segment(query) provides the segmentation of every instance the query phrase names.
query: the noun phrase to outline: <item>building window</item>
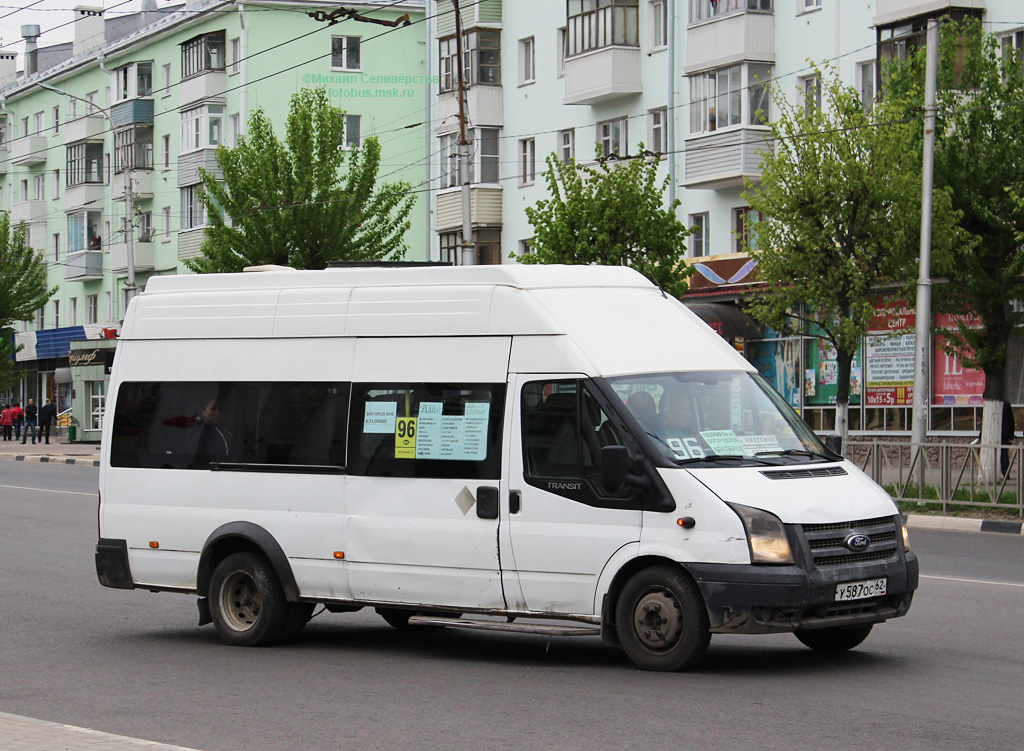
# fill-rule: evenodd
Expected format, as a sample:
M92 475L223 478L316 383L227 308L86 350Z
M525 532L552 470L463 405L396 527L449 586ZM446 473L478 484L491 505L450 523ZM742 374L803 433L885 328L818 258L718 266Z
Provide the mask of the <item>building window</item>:
M519 255L522 256L530 255L534 252L533 243L533 238L527 238L519 241Z
M501 247L501 231L497 229L482 229L477 231L476 236L477 256L479 265L500 265L502 262Z
M164 207L161 212L162 218L163 238L165 242L170 240L171 224L171 207Z
M60 169L55 169L52 174L53 176L53 188L54 198L58 198L60 196L61 180Z
M668 150L666 139L666 124L667 108L659 108L648 112L648 132L649 140L647 148L650 151L660 156L665 154Z
M597 123L597 139L599 146L598 157L607 157L614 154L621 156L628 154L627 129L627 118L623 118Z
M33 177L33 199L38 201L45 200L45 188L46 174L38 174Z
M820 80L820 76L816 74L812 76L798 78L802 100L805 111L809 114L816 109L820 110L822 103L822 96Z
M593 50L614 46L639 47L638 22L638 0L567 0L568 58Z
M758 237L758 226L764 217L762 213L748 206L733 209L733 228L735 239L735 253L743 253L759 250Z
M1003 65L1005 71L1016 71L1019 75L1024 59L1024 30L1016 30L999 37L999 42Z
M460 257L461 235L457 232L439 234L439 261L451 264L458 264Z
M557 135L558 151L558 156L561 161L566 163L570 161L574 158L574 129L559 131Z
M95 294L86 296L86 324L94 324L98 322L98 295Z
M241 55L240 38L234 38L229 41L229 72L231 75L240 73L240 65Z
M866 115L872 111L875 97L876 69L875 60L863 63L857 65L857 81L862 103L863 109Z
M747 66L736 65L695 75L690 77L690 133L704 133L744 124L762 125L756 114L758 110L768 110L768 94L766 86L770 72L770 66L752 64ZM747 92L748 112L746 118L743 113L744 95L743 79L745 72L749 80L749 88Z
M99 109L97 104L98 100L98 91L92 91L94 92L87 93L85 97L88 103L88 107L86 109L86 116L95 115L99 113Z
M535 82L535 41L533 36L519 41L519 85L531 84Z
M180 188L181 202L181 229L185 230L205 226L206 222L205 210L201 201L202 184L198 184Z
M229 117L229 143L232 148L237 146L240 133L240 115L234 114Z
M60 263L60 233L56 233L52 235L53 243L53 263Z
M690 224L694 231L690 239L691 255L693 258L709 256L709 216L707 212L690 215Z
M668 28L669 24L668 13L668 0L652 0L649 5L651 30L651 46L652 50L667 48L668 43Z
M361 36L332 36L331 41L331 67L335 69L352 70L361 70Z
M104 293L105 295L106 320L111 321L115 320L115 315L113 305L113 297L112 292L108 291Z
M67 322L69 326L77 326L77 298L73 297L69 299L68 314Z
M104 182L103 175L104 149L103 143L80 143L67 147L67 154L66 173L67 187L72 187L84 184L99 184Z
M59 134L60 130L60 115L59 106L55 106L52 110L53 122L53 131L54 135Z
M34 129L34 134L38 135L42 135L45 129L44 120L44 112L39 112L34 115L33 121Z
M225 69L225 31L218 31L195 37L181 44L182 60L182 80L209 71L221 71Z
M153 65L152 61L134 63L114 70L116 85L114 93L115 99L118 102L139 97L147 97L152 95L153 89Z
M361 115L346 115L345 119L344 136L345 148L349 149L358 148L361 144Z
M140 212L137 216L137 238L139 242L151 242L153 238L152 211Z
M54 299L53 304L53 328L55 329L60 328L60 301Z
M448 134L440 137L440 188L447 188L454 187L460 184L458 149L458 134Z
M88 381L87 384L90 401L89 424L89 430L101 430L105 401L105 394L106 386L105 381Z
M88 250L102 250L101 228L102 224L102 212L97 210L91 211L81 211L68 214L68 252L73 253Z
M164 170L170 169L171 163L171 159L170 136L165 134L162 138L163 166Z
M463 33L464 82L467 87L476 84L491 85L500 85L500 31L494 30L475 29ZM439 41L440 59L440 89L442 93L456 90L458 86L457 49L456 37L452 36Z
M166 64L162 66L162 96L170 96L171 76L171 64Z
M531 138L529 139L523 139L519 141L520 171L520 185L522 186L534 184L536 178L535 139Z
M225 107L221 105L208 104L186 110L181 113L182 124L181 129L181 153L192 151L203 148L211 148L221 144L223 135L223 122Z
M822 0L802 0L803 11L805 12L822 8Z
M115 172L121 172L127 169L153 169L153 125L137 125L115 133Z
M470 174L479 175L479 183L497 183L499 179L499 130L494 128L478 128L471 134L476 146L474 163Z
M559 79L565 76L565 62L567 54L567 27L561 27L557 29L556 38L556 48L557 52L556 69L556 74Z
M690 24L732 14L749 11L771 12L773 8L772 0L689 0L689 12ZM801 3L808 2L808 0L797 0Z

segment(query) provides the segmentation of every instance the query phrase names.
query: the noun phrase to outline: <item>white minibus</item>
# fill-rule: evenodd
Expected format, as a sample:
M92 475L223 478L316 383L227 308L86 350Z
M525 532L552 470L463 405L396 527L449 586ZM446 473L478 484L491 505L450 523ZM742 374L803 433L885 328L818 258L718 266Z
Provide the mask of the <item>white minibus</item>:
M318 605L337 614L371 606L395 628L439 626L601 637L646 670L691 668L704 656L712 633L792 633L813 650L853 649L877 623L906 614L918 583L918 564L894 501L855 466L827 448L750 364L688 309L627 267L505 266L256 270L235 274L154 277L128 307L113 365L103 430L96 571L103 586L197 595L201 626L212 621L222 641L232 645L268 645L297 638Z

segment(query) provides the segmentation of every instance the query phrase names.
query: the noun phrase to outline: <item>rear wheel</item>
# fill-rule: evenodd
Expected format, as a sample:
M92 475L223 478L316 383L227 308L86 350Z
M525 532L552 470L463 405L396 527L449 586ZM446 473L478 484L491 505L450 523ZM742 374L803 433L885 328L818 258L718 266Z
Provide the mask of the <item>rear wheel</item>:
M289 605L273 568L264 556L251 552L240 552L228 556L215 568L211 580L209 601L212 619L220 637L226 643L233 646L263 646L279 641L289 617Z
M683 571L667 566L657 566L640 571L629 580L620 595L616 610L616 627L622 648L633 663L642 669L656 671L674 671L693 667L702 659L710 642L709 619L702 597L694 582Z
M859 626L817 629L796 629L795 634L796 638L802 643L813 650L833 653L847 651L854 648L863 642L872 631L872 624Z

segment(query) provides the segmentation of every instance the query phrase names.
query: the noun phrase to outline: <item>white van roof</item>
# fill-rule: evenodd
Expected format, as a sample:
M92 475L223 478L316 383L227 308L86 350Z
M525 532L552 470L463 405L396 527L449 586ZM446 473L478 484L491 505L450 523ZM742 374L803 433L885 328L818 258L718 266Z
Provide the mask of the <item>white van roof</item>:
M626 267L509 264L489 266L337 268L317 271L265 270L242 273L151 277L143 293L132 300L121 331L121 339L184 339L569 335L600 374L686 369L752 369L751 365L676 299L666 296L640 273Z

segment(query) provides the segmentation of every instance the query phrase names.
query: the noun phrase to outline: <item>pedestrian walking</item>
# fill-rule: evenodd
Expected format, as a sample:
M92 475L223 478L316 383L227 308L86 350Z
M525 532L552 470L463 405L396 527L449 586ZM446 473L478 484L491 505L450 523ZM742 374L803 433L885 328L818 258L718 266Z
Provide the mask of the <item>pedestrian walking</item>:
M21 444L26 444L30 430L32 435L32 444L36 444L37 430L37 424L38 414L34 399L30 398L24 410L24 426Z
M14 437L15 441L20 440L21 436L22 428L24 424L24 412L19 403L15 402L12 408L12 412L13 418L12 422L14 433Z
M45 439L46 444L50 444L50 433L52 422L56 419L57 411L56 406L49 400L39 409L40 440Z
M9 404L5 404L0 412L0 433L2 433L3 439L5 441L12 441L13 410Z

